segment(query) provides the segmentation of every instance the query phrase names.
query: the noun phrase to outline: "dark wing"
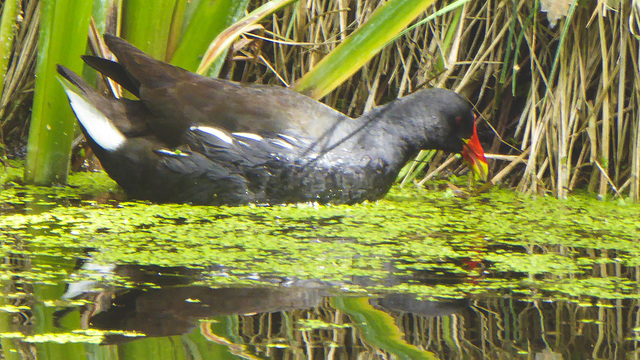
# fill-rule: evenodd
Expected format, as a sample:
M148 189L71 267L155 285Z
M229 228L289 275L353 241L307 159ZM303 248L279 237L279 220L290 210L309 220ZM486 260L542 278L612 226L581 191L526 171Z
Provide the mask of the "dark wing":
M281 176L283 171L291 164L314 155L307 152L308 143L286 135L278 134L267 136L251 133L231 133L219 128L200 126L190 129L187 139L188 147L193 151L201 154L211 161L223 163L227 166L232 167L246 179L248 191L254 194L256 201L268 202L270 200L269 189Z
M320 137L337 122L347 120L347 117L331 108L308 97L282 87L263 85L247 85L219 79L203 77L152 58L120 38L106 34L104 38L106 43L118 59L119 65L107 60L90 57L84 57L87 64L119 83L141 99L148 108L151 115L147 121L159 138L170 144L176 144L182 141L178 136L184 136L191 126L200 125L219 127L231 132L272 133L281 133L310 138Z
M254 202L271 204L304 202L337 203L352 203L378 198L387 192L395 176L388 176L389 166L381 160L364 158L354 163L343 161L345 148L325 153L313 151L313 141L279 134L230 133L219 128L207 127L193 127L189 133L188 147L195 152L200 153L213 162L220 162L235 168L247 182L247 190L256 196Z
M256 201L254 194L247 189L248 182L235 165L210 159L201 154L185 149L169 149L153 138L138 137L130 139L115 151L96 154L107 173L125 190L130 197L158 202L171 202L207 205L239 205Z
M163 201L174 202L183 202L206 205L239 205L257 201L254 194L248 190L249 183L242 174L238 172L236 167L220 161L213 161L200 154L192 152L180 152L164 150L159 150L155 153L160 159L156 166L156 179L150 179L151 183L158 182L159 189L166 189L167 193L162 195L167 197Z

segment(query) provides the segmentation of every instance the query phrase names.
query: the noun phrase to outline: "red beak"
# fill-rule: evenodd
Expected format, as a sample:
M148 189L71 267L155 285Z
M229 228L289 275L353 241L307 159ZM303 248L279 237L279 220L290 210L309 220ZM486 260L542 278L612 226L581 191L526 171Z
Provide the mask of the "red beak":
M486 182L488 178L488 167L483 149L478 139L476 126L474 122L473 133L470 139L463 139L464 143L462 155L464 160L472 170L476 178Z

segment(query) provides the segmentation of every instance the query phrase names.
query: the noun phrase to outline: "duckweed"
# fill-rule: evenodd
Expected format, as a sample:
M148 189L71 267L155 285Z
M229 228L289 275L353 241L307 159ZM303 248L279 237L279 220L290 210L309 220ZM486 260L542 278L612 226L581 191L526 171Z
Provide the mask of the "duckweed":
M395 188L381 201L350 206L321 206L314 204L274 206L214 207L167 204L161 205L138 201L117 201L124 195L104 173L78 173L70 176L70 185L49 188L25 186L19 183L17 172L12 169L1 176L0 211L0 249L5 257L30 259L31 267L26 271L17 271L7 264L0 268L0 276L5 279L17 276L29 281L48 283L79 276L72 264L77 257L101 264L131 264L194 268L203 271L200 283L215 286L253 283L256 273L261 277L309 279L330 283L353 292L409 292L421 297L463 297L473 294L516 292L546 298L582 297L638 298L637 284L630 278L608 276L597 269L611 267L632 267L640 265L639 222L640 205L619 201L599 201L586 195L575 195L564 201L549 197L533 197L495 188L489 192L466 199L456 198L445 192L408 188ZM120 284L126 283L126 279L114 277L108 280ZM96 275L87 271L86 278L90 279Z

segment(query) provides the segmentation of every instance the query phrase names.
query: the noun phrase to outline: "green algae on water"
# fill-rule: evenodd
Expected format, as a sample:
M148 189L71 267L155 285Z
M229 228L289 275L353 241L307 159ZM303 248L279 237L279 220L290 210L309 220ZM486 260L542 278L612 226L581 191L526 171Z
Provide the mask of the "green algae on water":
M204 273L198 282L210 286L256 284L251 274L286 278L311 279L340 285L342 289L354 292L407 292L423 298L480 296L484 293L514 292L523 296L558 297L605 296L609 298L636 298L639 291L631 278L596 276L598 267L633 267L640 264L638 205L617 201L599 201L581 194L562 201L547 196L534 198L499 189L467 199L455 198L444 192L394 188L383 200L351 206L321 206L314 204L274 206L215 207L114 201L112 195L120 193L116 186L103 172L71 175L69 187L35 188L7 182L0 197L0 209L13 209L0 214L1 246L5 256L66 257L80 256L104 264L131 264L200 269ZM18 275L32 281L48 282L68 276L72 272L34 260L33 268ZM434 278L432 282L411 280L416 275ZM4 267L4 278L17 275ZM120 285L127 279L114 279ZM365 284L357 279L371 279Z

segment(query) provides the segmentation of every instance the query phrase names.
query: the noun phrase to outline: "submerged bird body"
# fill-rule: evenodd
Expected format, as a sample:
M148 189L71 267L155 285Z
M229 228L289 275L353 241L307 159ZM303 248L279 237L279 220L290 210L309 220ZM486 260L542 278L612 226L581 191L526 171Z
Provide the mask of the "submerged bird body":
M486 176L486 162L475 132L474 116L470 104L451 91L439 89L423 90L372 110L355 120L315 100L282 87L243 84L200 76L151 58L120 38L105 34L105 41L118 59L118 63L95 57L84 57L85 62L120 84L140 100L110 99L98 93L75 74L63 66L58 67L72 107L92 148L106 171L131 197L161 202L183 202L212 205L258 203L270 204L315 201L322 203L356 203L380 198L388 191L403 165L423 149L438 149L462 153L468 161L475 162L474 168Z

